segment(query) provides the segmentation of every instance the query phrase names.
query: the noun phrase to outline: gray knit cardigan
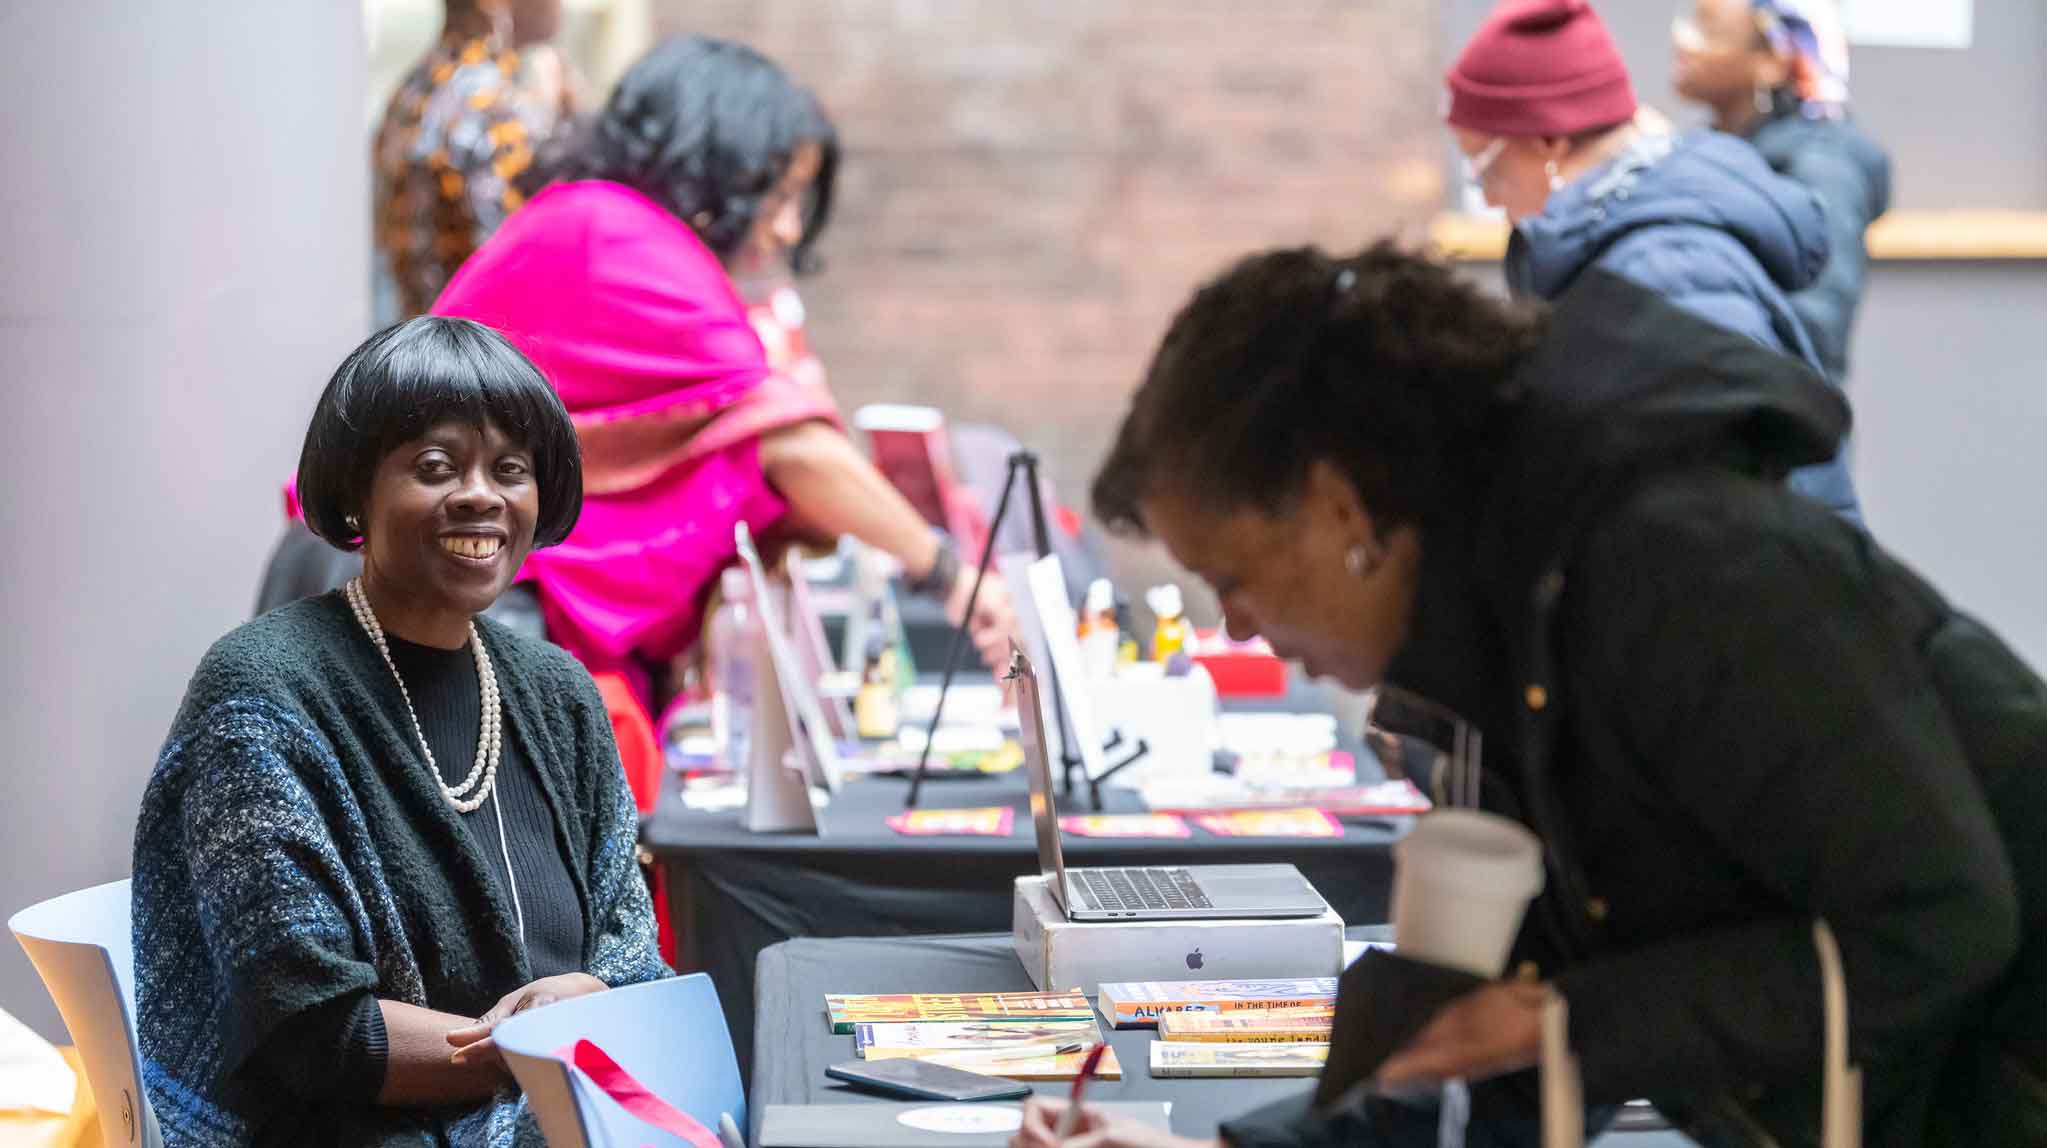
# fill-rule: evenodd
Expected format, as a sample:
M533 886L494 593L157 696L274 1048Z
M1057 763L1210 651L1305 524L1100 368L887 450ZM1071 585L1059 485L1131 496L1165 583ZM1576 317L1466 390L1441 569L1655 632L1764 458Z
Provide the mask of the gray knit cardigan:
M473 1017L531 978L509 901L499 890L494 861L476 846L429 776L394 678L336 591L271 611L216 642L193 677L144 796L134 850L134 926L138 1028L146 1088L169 1148L280 1144L540 1146L539 1128L514 1089L469 1109L428 1111L319 1104L263 1086L251 1063L277 1025L307 1009L365 988L382 997ZM477 620L498 675L506 730L534 763L585 913L584 970L615 987L670 975L658 954L650 901L635 861L637 821L602 701L587 673L565 651Z

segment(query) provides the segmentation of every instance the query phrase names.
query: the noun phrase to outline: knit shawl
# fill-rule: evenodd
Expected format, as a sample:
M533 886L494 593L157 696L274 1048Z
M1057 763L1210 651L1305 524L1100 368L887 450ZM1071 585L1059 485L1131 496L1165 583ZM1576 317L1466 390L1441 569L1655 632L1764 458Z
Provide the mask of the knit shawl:
M538 1146L542 1136L515 1088L471 1108L429 1111L314 1103L267 1088L245 1071L277 1025L307 1009L366 988L379 997L473 1017L532 979L494 857L478 849L430 775L394 677L337 592L272 610L216 642L195 673L145 792L135 843L133 877L137 1023L145 1086L169 1148L285 1144ZM650 900L636 864L637 820L602 703L587 673L566 652L477 619L500 683L505 730L535 767L586 916L584 970L614 987L671 975L658 956Z

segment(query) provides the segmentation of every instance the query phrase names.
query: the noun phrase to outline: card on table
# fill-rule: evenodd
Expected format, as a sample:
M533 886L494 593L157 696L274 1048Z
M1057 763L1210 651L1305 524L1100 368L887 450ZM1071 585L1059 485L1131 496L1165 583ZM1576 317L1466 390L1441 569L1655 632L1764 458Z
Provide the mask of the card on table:
M1147 813L1140 814L1079 815L1060 818L1060 829L1077 836L1100 838L1186 838L1192 833L1184 819L1173 814Z
M1322 809L1309 807L1245 810L1205 815L1195 818L1195 824L1213 834L1228 837L1309 837L1318 838L1339 837L1343 835L1343 827L1335 817Z
M980 807L961 809L914 810L889 816L884 820L888 827L900 834L910 836L1009 836L1013 827L1015 811L1012 807Z

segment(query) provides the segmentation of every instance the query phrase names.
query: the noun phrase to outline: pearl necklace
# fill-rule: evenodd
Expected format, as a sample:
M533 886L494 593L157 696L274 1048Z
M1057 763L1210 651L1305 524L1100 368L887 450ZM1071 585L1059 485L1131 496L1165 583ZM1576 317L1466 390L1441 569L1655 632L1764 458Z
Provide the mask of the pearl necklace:
M470 774L455 786L449 786L442 777L409 696L409 692L392 658L384 632L369 604L360 576L345 584L346 597L358 621L396 680L429 771L443 796L457 812L467 813L479 808L493 793L501 752L500 696L492 662L473 621L470 625L470 641L481 687L482 715L476 758Z

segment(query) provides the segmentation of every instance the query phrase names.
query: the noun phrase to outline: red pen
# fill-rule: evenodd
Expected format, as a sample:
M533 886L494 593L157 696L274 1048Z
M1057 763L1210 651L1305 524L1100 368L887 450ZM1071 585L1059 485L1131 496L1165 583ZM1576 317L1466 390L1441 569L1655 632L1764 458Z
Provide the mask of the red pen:
M1088 1051L1075 1078L1069 1094L1069 1106L1062 1115L1055 1132L1055 1141L1062 1143L1072 1135L1079 1123L1082 1099L1086 1086L1095 1073L1109 1046L1106 1042L1096 1041Z

